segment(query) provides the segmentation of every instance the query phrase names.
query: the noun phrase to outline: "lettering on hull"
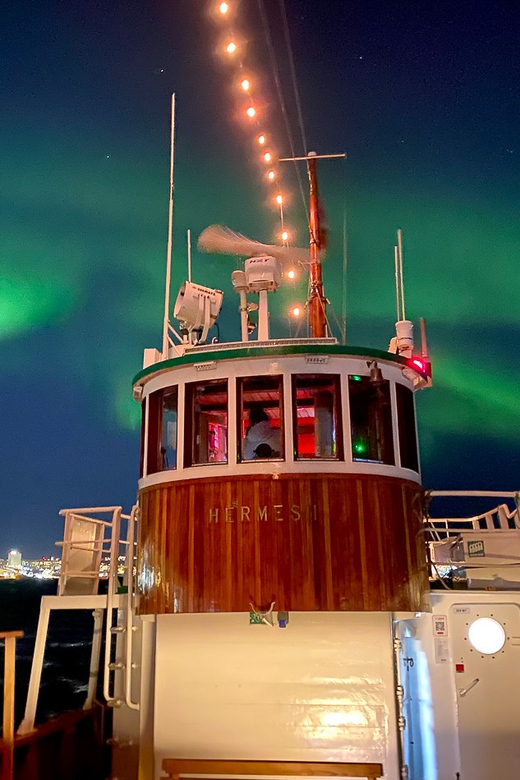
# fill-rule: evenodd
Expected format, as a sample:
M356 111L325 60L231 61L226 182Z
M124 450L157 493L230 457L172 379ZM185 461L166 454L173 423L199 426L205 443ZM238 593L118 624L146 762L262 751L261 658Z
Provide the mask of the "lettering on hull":
M318 509L316 505L312 505L303 509L298 505L273 504L253 507L235 505L222 508L216 507L210 508L208 514L208 524L229 523L241 522L250 523L254 521L263 522L282 522L291 521L295 522L304 521L312 522L318 520Z

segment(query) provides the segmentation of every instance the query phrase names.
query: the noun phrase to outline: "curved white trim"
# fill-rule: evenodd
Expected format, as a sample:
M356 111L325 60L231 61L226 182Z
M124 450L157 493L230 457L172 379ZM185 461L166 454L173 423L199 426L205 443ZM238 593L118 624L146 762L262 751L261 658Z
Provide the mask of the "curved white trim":
M322 365L307 363L305 355L273 355L267 356L228 359L220 361L201 371L197 365L185 364L164 370L143 383L143 397L171 385L198 381L211 380L231 379L239 377L258 376L273 374L295 374L316 373L339 374L344 377L349 374L369 375L367 359L349 356L326 356L327 362ZM398 364L381 362L379 365L384 379L397 382L413 390L413 383L403 374L402 367Z
M142 490L150 486L181 481L188 481L206 478L231 478L239 476L247 476L270 475L275 479L282 475L334 474L341 475L373 475L390 477L409 481L420 484L420 477L416 472L406 469L388 465L357 462L350 463L333 461L310 461L287 462L276 460L257 462L249 462L233 465L229 464L199 465L178 471L173 469L142 477L138 483L138 489Z

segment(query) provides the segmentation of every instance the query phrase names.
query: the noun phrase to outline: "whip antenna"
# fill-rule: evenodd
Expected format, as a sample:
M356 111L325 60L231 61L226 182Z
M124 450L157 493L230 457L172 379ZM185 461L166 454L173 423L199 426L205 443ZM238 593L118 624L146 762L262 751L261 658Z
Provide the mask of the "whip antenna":
M162 355L163 359L168 358L169 333L169 317L170 295L172 252L173 212L174 188L174 154L175 132L175 93L173 93L171 103L171 128L170 151L170 168L169 191L168 228L167 255L165 289L165 300L163 326Z

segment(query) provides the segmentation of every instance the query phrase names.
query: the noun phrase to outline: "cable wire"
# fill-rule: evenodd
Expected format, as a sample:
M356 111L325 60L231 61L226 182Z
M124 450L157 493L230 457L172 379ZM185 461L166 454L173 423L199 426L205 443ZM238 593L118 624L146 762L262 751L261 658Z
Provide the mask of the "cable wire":
M298 116L298 120L301 132L304 152L307 155L308 149L300 97L297 80L289 28L285 4L284 0L279 0L279 4L283 22L285 39L288 52L292 80L294 93Z
M257 0L259 11L271 61L271 65L276 86L281 109L285 125L292 158L297 156L286 105L285 102L275 53L263 0ZM300 171L296 162L294 162L297 177L301 196L307 220L307 225L309 222L309 216L304 187ZM306 155L306 148L302 154Z

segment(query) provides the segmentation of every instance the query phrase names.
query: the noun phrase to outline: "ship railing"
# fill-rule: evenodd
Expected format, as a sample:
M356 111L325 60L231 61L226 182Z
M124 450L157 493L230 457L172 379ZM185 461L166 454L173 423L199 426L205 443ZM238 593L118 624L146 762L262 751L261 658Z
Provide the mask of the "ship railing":
M130 515L123 514L120 505L110 507L93 507L61 510L59 514L65 517L63 541L56 543L63 549L58 591L58 595L96 595L99 590L99 582L105 570L109 585L109 592L115 593L120 592L119 574L120 568L123 575L123 587L132 583L128 573L131 568L128 563L129 542L128 538L134 518ZM111 514L110 520L103 519L94 515L105 516ZM126 533L122 534L123 526L126 521Z
M16 645L16 640L24 636L23 631L0 632L0 641L4 643L4 665L3 688L3 725L2 738L0 746L0 752L2 756L2 780L12 780L14 767L14 719L15 685Z
M65 509L59 513L65 517L64 540L58 543L63 549L58 595L42 597L24 718L18 729L18 734L29 734L34 728L45 648L51 611L67 609L92 609L94 619L88 688L84 709L92 707L96 697L103 638L105 643L103 670L103 695L108 706L117 707L124 702L132 709L138 709L138 703L132 700L131 694L136 570L136 542L135 529L138 517L138 509L135 505L130 514L124 514L120 506ZM118 671L123 674L121 697L115 695L115 676ZM106 566L107 592L103 595L98 593L104 565ZM111 660L115 645L116 652L122 652L123 660ZM122 635L114 642L113 638L115 634ZM118 612L123 622L118 625ZM100 519L109 515L110 519Z
M430 498L490 499L503 500L500 504L482 513L469 517L461 517L425 518L425 528L430 529L432 538L439 540L457 536L461 531L480 530L503 530L520 529L520 492L478 491L432 491L428 494ZM514 506L507 505L504 500L514 501Z
M433 579L445 584L446 577L466 580L469 587L492 587L498 589L520 587L519 571L520 563L520 492L478 491L431 491L430 498L445 498L463 500L466 505L468 499L479 499L489 504L489 499L499 502L493 507L471 517L426 517L424 523L424 532L427 543ZM491 581L489 571L494 569Z

